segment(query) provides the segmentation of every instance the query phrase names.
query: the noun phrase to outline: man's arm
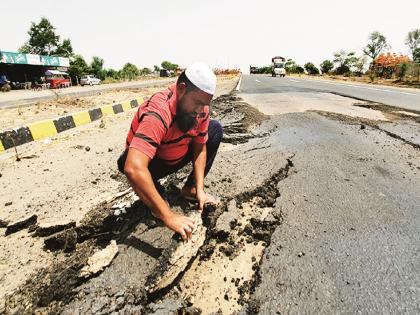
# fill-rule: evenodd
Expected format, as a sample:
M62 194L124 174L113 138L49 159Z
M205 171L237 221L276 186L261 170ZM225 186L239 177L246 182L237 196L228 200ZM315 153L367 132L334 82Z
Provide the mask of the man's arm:
M149 171L148 166L150 162L150 158L145 154L138 150L134 149L129 149L127 159L125 164L124 171L134 190L140 197L143 202L152 210L154 214L162 220L168 228L180 234L184 240L191 238L191 234L195 227L195 223L193 219L174 213L160 195L157 190L153 182L152 177Z
M194 174L196 185L196 197L199 203L200 210L203 210L205 201L206 201L207 197L204 191L204 178L205 168L207 156L206 148L206 144L199 143L193 142L193 160Z

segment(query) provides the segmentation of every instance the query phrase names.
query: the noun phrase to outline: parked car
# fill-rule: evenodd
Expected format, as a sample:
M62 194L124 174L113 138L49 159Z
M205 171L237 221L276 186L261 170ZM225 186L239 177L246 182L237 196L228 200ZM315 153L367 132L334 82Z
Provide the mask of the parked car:
M160 72L160 77L169 77L171 74L169 70L165 69L161 69Z
M88 85L97 85L101 84L101 80L97 78L92 75L83 75L80 80L80 84L81 86Z

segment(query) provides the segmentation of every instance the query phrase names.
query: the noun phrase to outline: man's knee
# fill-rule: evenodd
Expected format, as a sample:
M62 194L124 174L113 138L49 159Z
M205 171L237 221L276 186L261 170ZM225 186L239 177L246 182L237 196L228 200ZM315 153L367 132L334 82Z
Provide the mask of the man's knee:
M222 139L223 135L223 128L219 121L217 120L210 120L208 129L209 135L209 140L212 142L216 143L220 143Z

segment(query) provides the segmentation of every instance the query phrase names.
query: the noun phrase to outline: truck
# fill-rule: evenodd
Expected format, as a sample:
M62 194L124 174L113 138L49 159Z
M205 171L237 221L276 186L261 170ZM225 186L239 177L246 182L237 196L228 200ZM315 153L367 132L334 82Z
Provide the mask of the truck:
M286 72L285 68L286 58L280 56L276 56L272 58L272 77L275 77L279 75L280 77L284 77L286 76Z

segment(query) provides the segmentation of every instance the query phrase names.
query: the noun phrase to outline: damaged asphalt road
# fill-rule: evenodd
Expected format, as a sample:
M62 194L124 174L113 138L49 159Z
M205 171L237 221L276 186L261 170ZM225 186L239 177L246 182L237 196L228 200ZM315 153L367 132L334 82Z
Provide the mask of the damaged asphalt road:
M251 98L244 90L240 94L223 96L215 100L212 110L225 126L226 137L206 183L207 189L222 198L216 209L206 209L195 242L183 243L151 216L131 192L93 208L78 225L44 238L45 246L58 253L65 252L60 260L42 270L17 291L7 297L5 312L15 314L28 312L75 314L209 314L358 313L405 313L414 314L419 312L419 250L420 158L418 148L401 134L400 140L381 129L388 116L382 111L352 106L350 100L318 92L294 91L287 103L280 95L261 95L262 104L254 90ZM83 277L81 271L95 253L109 246L114 239L118 245L118 252L110 264L100 274ZM173 209L194 215L195 205L180 200L177 193L188 170L165 180ZM329 108L307 108L322 112L293 112L293 98L298 104L303 92L309 100L312 92L317 101L329 104ZM267 104L282 103L292 111L288 113L276 113L276 108L266 112ZM418 129L418 122L410 120L410 128ZM339 107L340 102L349 106L344 113ZM367 123L384 116L378 124ZM328 110L337 109L339 113L331 114ZM398 119L398 124L404 125L404 120Z

